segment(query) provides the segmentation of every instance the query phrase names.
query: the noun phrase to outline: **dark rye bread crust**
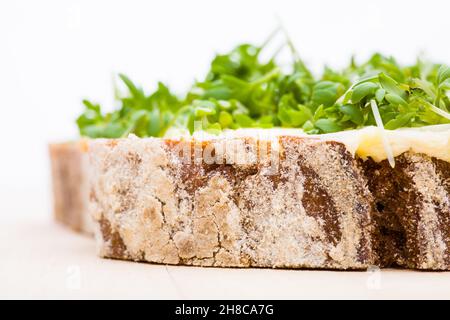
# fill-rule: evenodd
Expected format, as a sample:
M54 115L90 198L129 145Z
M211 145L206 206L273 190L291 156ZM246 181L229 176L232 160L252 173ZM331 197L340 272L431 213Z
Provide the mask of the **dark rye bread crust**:
M97 223L97 233L100 255L104 257L161 263L205 266L352 269L364 269L379 262L373 243L374 224L372 218L374 211L372 198L358 164L342 143L295 137L280 137L276 149L268 143L269 154L279 153L280 161L275 171L269 172L272 167L271 156L263 160L261 141L250 139L235 139L233 143L243 147L241 153L247 157L241 164L228 159L236 153L224 151L223 141L200 143L201 155L207 148L215 160L209 163L191 151L188 162L176 151L187 147L191 150L200 145L190 141L171 141L156 139L99 140L91 142L89 149L92 169L91 186L91 212Z

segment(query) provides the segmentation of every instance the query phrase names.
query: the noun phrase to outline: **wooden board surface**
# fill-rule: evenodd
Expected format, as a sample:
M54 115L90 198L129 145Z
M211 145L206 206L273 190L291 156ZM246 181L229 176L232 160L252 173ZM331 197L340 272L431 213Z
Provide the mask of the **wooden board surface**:
M186 267L155 265L99 259L95 253L95 245L93 239L72 232L54 223L50 217L20 218L6 218L3 214L0 223L0 298L107 298L168 299L305 299L326 298L386 299L399 298L450 298L450 272L421 272L397 270L372 270L368 272L350 272L260 269L233 269Z

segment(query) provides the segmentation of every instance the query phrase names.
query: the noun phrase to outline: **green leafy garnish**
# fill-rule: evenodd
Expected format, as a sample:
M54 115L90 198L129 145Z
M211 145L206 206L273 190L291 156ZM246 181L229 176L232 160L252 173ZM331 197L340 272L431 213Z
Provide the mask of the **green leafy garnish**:
M118 75L127 91L117 96L119 107L111 112L104 113L98 104L83 99L85 110L76 121L82 136L94 138L113 138L124 137L131 133L141 137L163 137L169 129L177 128L191 132L202 130L216 134L225 129L282 127L299 128L310 134L326 133L359 128L376 124L371 105L376 103L380 118L386 129L392 129L450 123L450 99L448 95L450 88L450 70L448 66L426 63L420 60L409 66L401 66L391 57L386 57L378 53L360 65L353 58L346 68L336 70L326 67L321 76L315 77L300 58L291 41L287 38L286 45L292 50L293 60L288 71L281 67L273 58L264 61L260 55L268 41L261 46L242 44L226 54L217 55L211 63L210 69L204 79L193 84L190 90L181 97L173 93L165 84L159 83L153 92L148 93L124 75Z

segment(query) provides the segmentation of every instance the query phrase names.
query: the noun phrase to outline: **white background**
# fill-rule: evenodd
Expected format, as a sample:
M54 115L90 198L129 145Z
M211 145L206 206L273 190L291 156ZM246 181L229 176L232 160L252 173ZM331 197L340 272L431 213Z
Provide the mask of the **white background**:
M111 107L113 103L112 94L112 75L121 71L150 90L158 79L165 81L178 91L182 91L190 85L195 77L203 76L214 53L222 52L243 41L261 43L277 25L277 15L283 21L304 60L318 70L326 63L337 67L347 62L352 53L363 59L376 50L395 55L402 63L412 62L422 50L435 61L450 63L450 36L449 1L364 1L350 0L328 1L250 1L246 0L208 1L47 1L0 0L0 136L1 148L0 169L1 215L50 214L49 176L47 150L47 142L77 138L77 131L74 120L82 109L80 99L88 97Z

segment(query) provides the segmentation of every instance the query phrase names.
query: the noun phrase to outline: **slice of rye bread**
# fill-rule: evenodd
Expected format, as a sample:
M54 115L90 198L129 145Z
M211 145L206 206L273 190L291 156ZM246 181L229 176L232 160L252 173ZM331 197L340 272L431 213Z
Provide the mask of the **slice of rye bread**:
M89 192L87 170L88 165L87 146L85 142L80 140L76 142L70 142L50 144L49 148L53 193L54 216L57 221L71 228L76 231L87 233L92 233L92 220L89 215L88 208L89 197L88 196Z
M371 159L364 161L357 159L357 164L361 169L374 200L370 200L375 208L370 214L374 232L370 238L372 250L372 261L382 267L396 266L420 269L449 270L450 212L449 206L450 166L448 162L418 154L406 153L396 157L396 167L392 170L387 161L375 162ZM50 145L55 204L55 216L57 220L77 230L91 232L91 227L86 215L87 197L86 178L86 157L84 143L65 143ZM257 176L256 171L263 172L267 166L262 159L252 165L193 165L188 163L180 166L174 154L174 146L181 143L161 140L163 150L170 165L170 174L178 172L177 177L184 179L180 185L180 189L195 197L195 191L208 183L213 172L218 171L236 183L242 181L242 177ZM119 232L111 230L111 225L105 220L102 224L105 237L111 244L109 251L114 250L113 254L102 254L109 257L126 258L121 251L125 252L124 244ZM305 179L307 194L301 197L306 210L329 216L329 211L313 210L313 205L326 202L324 192L312 192L317 185L307 182L313 180ZM276 186L282 181L281 174L260 174L265 181L269 180ZM270 191L268 196L261 198L272 202L263 208L267 211L272 210L273 196ZM331 224L323 224L329 237L333 234ZM103 140L102 142L114 147L117 142ZM184 262L186 258L178 258L181 263L195 264L193 262ZM239 198L233 195L233 200L236 204ZM242 187L232 193L240 194ZM261 188L260 193L270 188ZM161 259L150 259L160 263ZM249 203L243 199L240 203Z
M94 220L100 255L104 257L169 264L233 267L318 268L335 269L361 269L380 264L375 243L374 202L359 164L341 143L310 138L280 137L274 141L268 142L247 138L228 139L202 142L165 140L153 138L144 139L92 140L89 145L90 165L90 210Z

